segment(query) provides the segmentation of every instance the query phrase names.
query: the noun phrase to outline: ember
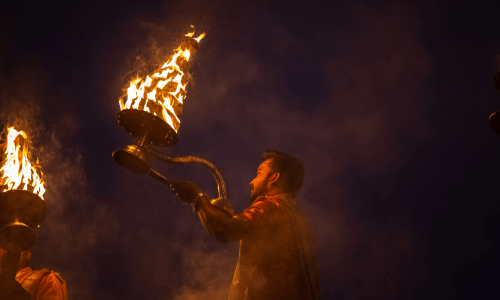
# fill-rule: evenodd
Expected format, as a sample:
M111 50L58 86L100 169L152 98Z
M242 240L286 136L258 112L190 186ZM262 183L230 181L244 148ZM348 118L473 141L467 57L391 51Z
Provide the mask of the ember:
M18 131L13 127L9 127L8 130L6 142L1 147L4 151L5 155L2 161L2 165L0 169L0 191L4 192L10 190L23 190L31 192L43 199L43 195L45 192L44 183L42 179L42 173L40 169L38 159L34 165L30 161L31 157L30 156L29 147L30 141L27 135L24 131Z
M188 80L186 74L189 69L189 60L193 51L200 41L205 35L204 33L193 39L194 31L185 35L185 38L180 45L169 58L166 63L152 74L142 78L138 77L130 82L130 84L124 97L119 99L120 109L132 109L145 111L159 117L166 122L177 132L180 125L179 115L182 114L183 102L186 96L186 87Z

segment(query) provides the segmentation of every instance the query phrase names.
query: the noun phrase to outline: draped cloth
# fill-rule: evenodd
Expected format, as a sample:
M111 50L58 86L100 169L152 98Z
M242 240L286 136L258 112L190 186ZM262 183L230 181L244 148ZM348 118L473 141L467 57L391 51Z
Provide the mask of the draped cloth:
M29 266L19 271L16 276L16 280L21 284L23 288L27 291L37 300L67 300L66 283L59 273L54 272L49 269L35 270L34 272Z
M283 299L292 300L318 300L319 296L315 263L308 228L303 216L294 201L291 195L285 193L269 196L262 196L256 199L250 207L240 214L234 217L243 224L249 235L240 241L240 254L229 296L229 300L277 300Z

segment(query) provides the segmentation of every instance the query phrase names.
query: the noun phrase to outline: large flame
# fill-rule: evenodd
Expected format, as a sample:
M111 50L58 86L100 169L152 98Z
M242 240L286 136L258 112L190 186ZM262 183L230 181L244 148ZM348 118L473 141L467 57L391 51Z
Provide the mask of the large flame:
M186 74L189 67L188 63L193 49L193 42L196 46L205 35L204 33L193 39L194 31L185 35L193 41L183 41L179 47L175 50L173 55L169 57L166 63L152 74L142 78L138 77L131 81L126 93L123 98L119 98L120 109L130 109L143 110L153 114L161 118L165 121L177 132L180 125L180 121L178 117L182 112L183 102L186 96L186 86L188 82Z
M8 128L7 140L2 146L5 150L4 156L0 170L0 187L3 191L12 190L26 190L38 195L42 199L45 192L44 183L42 179L43 175L38 164L38 158L35 165L30 162L29 141L27 134L23 131L16 131L13 126Z

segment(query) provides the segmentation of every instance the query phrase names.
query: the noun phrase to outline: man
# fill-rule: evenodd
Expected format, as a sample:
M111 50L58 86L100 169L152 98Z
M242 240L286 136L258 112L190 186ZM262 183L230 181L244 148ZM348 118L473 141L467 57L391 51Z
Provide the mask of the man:
M1 283L2 291L6 291L12 295L8 299L20 299L43 300L67 300L66 283L60 274L47 269L33 271L30 266L31 250L21 252L21 257L19 262L18 271L15 278L17 282L8 282L8 280L1 278ZM0 263L2 262L6 252L0 247Z
M240 254L229 297L230 300L275 300L286 299L314 300L319 299L314 258L311 250L307 226L293 199L303 184L304 170L302 163L296 158L276 150L266 150L263 156L263 161L257 170L257 176L249 183L252 187L251 197L252 205L240 214L233 216L211 203L209 199L195 184L188 182L177 182L172 184L173 192L179 196L181 200L192 204L202 223L209 233L220 242L228 242L240 240Z

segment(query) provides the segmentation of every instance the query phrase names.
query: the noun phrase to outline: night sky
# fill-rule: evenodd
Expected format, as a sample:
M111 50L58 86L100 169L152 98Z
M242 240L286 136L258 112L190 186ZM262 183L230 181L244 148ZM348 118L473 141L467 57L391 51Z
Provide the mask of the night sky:
M277 149L301 158L306 168L306 181L296 200L309 221L316 252L322 299L495 299L499 297L500 211L499 191L500 139L488 126L488 115L500 107L500 99L492 84L493 75L500 71L500 1L176 1L3 1L0 5L0 123L21 125L33 138L34 152L41 159L47 187L45 198L48 212L33 250L33 268L52 268L66 279L70 299L226 299L238 256L238 243L221 244L209 237L188 205L180 202L167 187L146 176L132 173L117 165L110 154L116 149L136 141L117 124L118 100L129 81L137 74L147 74L165 62L192 24L198 33L207 33L191 63L191 73L176 147L158 149L171 155L196 155L210 160L220 169L227 183L229 200L237 214L249 206L250 182L266 148ZM198 165L168 165L155 161L152 166L171 179L194 181L212 197L217 196L215 181L206 169Z

